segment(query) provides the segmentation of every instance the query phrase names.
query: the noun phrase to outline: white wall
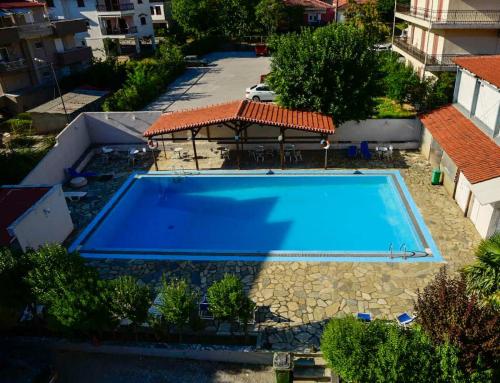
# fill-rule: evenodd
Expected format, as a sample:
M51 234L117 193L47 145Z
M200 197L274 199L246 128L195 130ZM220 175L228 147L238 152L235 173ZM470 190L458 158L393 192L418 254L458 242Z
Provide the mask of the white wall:
M474 115L478 119L488 127L492 132L495 130L498 119L498 116L500 112L500 90L483 81L481 81L476 107Z
M22 215L11 224L8 229L10 234L16 237L23 251L29 248L36 249L44 244L53 243L62 243L72 231L74 227L65 199L62 189L60 185L55 185L36 203Z
M455 199L458 205L463 212L466 210L469 197L469 194L471 190L471 186L469 182L463 174L464 173L460 173L459 178L457 184L455 195Z
M468 72L461 70L460 80L458 94L457 103L459 104L470 113L471 111L474 94L474 91L476 83L476 77Z
M82 155L91 143L87 130L85 122L85 117L81 114L56 136L56 143L52 149L48 152L38 164L20 183L24 185L45 184L51 185L61 183L65 178L64 169L72 166Z

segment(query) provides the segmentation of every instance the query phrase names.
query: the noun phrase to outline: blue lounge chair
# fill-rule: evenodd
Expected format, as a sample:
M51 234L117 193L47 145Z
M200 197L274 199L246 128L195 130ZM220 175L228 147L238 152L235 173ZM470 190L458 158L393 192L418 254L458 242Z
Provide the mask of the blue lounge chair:
M396 319L399 325L404 326L405 326L411 323L415 318L408 313L406 312L396 316Z
M352 145L348 147L348 158L355 158L357 155L357 147L354 145Z
M93 172L79 172L75 169L71 167L70 168L66 168L65 170L67 174L70 178L83 177L88 178L93 177L97 177L98 175L97 173Z
M370 151L369 150L368 143L367 141L363 141L360 145L360 151L364 159L370 160L372 156Z
M365 322L371 322L372 318L370 313L362 313L358 312L357 315L357 319L358 319Z

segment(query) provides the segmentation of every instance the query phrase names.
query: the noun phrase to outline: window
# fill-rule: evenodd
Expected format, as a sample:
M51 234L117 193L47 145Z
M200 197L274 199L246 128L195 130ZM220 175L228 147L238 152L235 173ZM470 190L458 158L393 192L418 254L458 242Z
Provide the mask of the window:
M144 2L142 0L138 0L138 4L142 4Z
M142 16L141 15L140 20L141 25L145 25L147 24L146 17Z
M154 15L154 9L151 5L150 7L150 11L151 15Z
M52 0L46 0L46 3L47 7L53 8L54 6L54 1Z
M9 57L7 48L3 47L1 48L0 49L0 62L3 61L9 61Z
M77 0L77 6L81 8L81 7L85 7L85 5L84 0Z
M38 49L43 49L43 45L42 41L36 41L34 44L35 48Z
M161 15L162 13L161 6L155 6L156 15Z

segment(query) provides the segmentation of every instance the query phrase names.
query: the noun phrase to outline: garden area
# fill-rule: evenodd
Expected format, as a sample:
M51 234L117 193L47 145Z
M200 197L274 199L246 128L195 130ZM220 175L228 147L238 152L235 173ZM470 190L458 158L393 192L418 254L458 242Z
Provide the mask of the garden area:
M55 142L54 137L50 135L39 135L33 131L31 118L28 113L22 113L12 118L7 120L0 125L0 170L0 184L18 184L44 156L51 149Z

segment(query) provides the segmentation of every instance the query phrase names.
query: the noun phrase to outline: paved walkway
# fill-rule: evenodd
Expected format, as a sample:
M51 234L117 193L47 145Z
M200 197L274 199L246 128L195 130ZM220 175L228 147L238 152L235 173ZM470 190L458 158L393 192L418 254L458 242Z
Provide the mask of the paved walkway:
M124 273L136 275L145 282L157 285L162 275L184 277L204 290L215 280L221 278L224 273L236 273L242 277L250 296L259 307L261 321L256 329L263 332L263 343L277 349L299 349L313 344L318 345L323 325L333 316L369 311L377 318L393 319L396 314L412 310L417 289L424 287L444 263L373 263L341 262L323 263L301 262L286 263L278 262L202 262L124 261L103 260L90 262L101 270L103 275L111 277ZM444 188L430 185L431 167L419 152L404 151L395 153L394 161L389 162L380 161L348 160L335 151L332 160L333 167L342 169L385 168L395 168L400 170L410 191L450 270L455 271L473 260L473 250L480 238L471 222L465 218L454 201L446 193ZM84 203L71 203L71 209L80 230L92 218L126 177L113 184L101 183L106 190L99 190L95 193L101 197ZM207 147L202 164L212 168L234 168L234 160L222 160ZM169 160L161 159L160 168L169 169L174 165L193 169L192 159L175 159L175 153L167 152ZM303 163L316 168L321 166L323 156L319 153L307 153ZM97 159L88 167L92 170L100 167ZM146 162L139 166L146 168L152 164ZM276 166L276 164L265 164L264 168ZM359 232L359 240L363 241L363 234ZM252 166L248 159L244 166ZM90 184L91 188L98 184Z

